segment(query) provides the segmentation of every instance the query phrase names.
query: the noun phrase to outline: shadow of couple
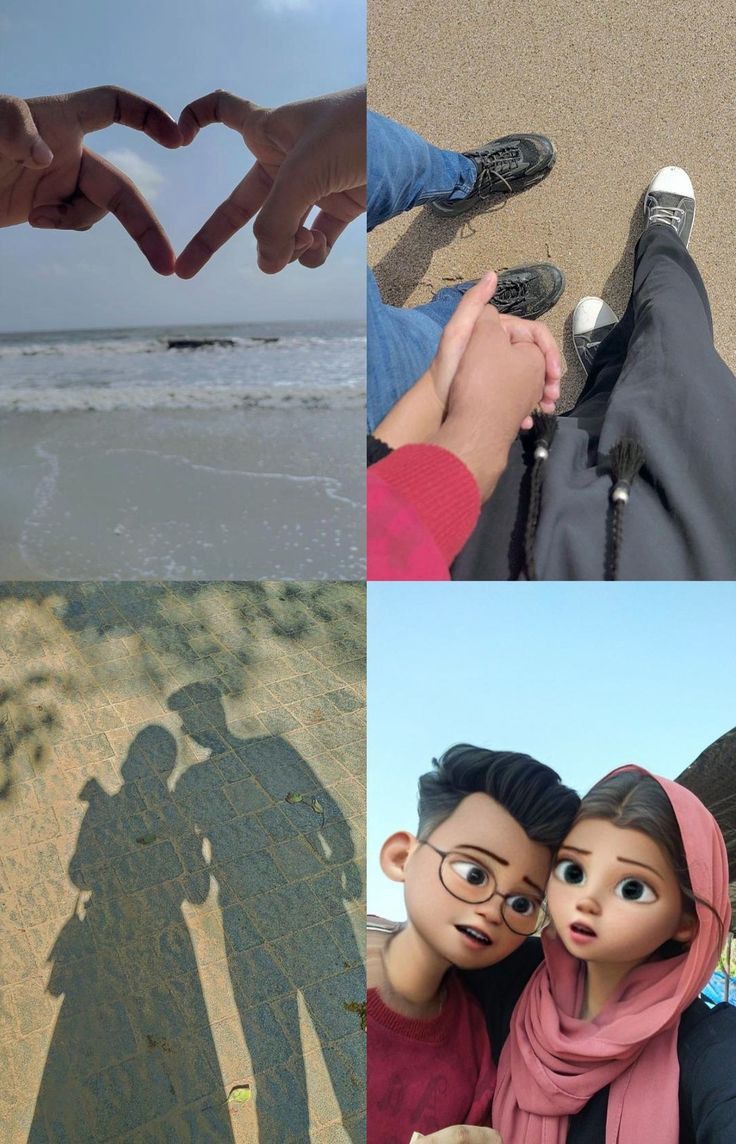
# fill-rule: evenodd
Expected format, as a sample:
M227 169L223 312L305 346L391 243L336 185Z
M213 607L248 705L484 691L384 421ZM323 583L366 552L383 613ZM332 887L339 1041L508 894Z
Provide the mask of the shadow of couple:
M323 1109L335 1108L321 1088L328 1075L348 1141L364 1137L364 1038L356 1012L365 995L364 968L348 908L362 912L363 886L349 822L315 771L284 737L268 735L242 739L229 728L220 688L214 683L191 683L171 695L167 705L180 716L184 743L180 757L175 736L161 724L149 724L135 735L121 768L123 786L111 795L94 779L88 780L79 796L87 805L69 870L78 899L50 954L49 993L63 997L45 1065L29 1141L119 1139L152 1140L234 1140L225 1089L249 1083L255 1140L310 1140L310 1100ZM305 1036L300 996L314 1027ZM317 1079L307 1087L309 1063L315 1062ZM186 905L200 907L185 920Z

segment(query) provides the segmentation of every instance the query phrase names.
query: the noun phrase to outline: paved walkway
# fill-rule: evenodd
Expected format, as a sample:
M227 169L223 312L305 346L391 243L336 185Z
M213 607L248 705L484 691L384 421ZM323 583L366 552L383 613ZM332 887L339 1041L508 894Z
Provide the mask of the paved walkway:
M0 584L0 1062L0 1138L4 1144L84 1141L337 1142L364 1140L363 934L365 597L362 585L340 584Z

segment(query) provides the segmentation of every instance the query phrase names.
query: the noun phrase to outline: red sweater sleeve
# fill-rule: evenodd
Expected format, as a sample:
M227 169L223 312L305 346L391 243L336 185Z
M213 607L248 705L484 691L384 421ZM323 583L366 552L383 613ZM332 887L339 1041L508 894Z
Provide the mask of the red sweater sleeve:
M472 531L480 512L480 495L475 479L463 463L451 452L435 445L409 445L401 447L370 468L367 482L368 580L449 580L449 566Z

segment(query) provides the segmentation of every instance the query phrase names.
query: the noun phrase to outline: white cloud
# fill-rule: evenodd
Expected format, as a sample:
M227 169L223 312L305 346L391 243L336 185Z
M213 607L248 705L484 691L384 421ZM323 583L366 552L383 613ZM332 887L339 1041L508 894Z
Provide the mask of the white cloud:
M57 261L44 263L37 267L36 273L40 278L53 280L54 279L65 278L69 276L69 270L67 266Z
M155 199L161 186L165 180L163 176L154 165L141 157L129 148L107 151L103 157L132 179L142 194L150 201Z

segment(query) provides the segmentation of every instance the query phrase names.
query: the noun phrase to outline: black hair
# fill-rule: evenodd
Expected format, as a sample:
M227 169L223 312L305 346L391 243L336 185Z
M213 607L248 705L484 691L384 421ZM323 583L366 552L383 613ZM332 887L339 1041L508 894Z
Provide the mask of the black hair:
M457 744L432 761L434 769L420 777L418 804L419 821L418 836L424 840L444 821L469 794L480 792L488 795L502 806L519 824L532 840L554 849L558 846L570 828L581 801L574 791L563 785L558 774L549 767L525 754L507 751L496 751L465 744Z

